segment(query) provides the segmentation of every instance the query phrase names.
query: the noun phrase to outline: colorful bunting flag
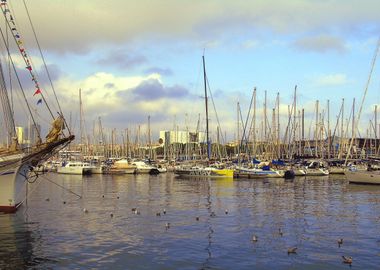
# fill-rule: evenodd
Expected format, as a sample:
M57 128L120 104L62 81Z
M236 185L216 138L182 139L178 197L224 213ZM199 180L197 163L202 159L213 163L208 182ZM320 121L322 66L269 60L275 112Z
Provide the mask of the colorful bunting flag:
M32 67L31 66L27 66L26 69L28 69L30 72L32 69Z
M42 103L42 99L40 99L37 101L37 105L40 105L38 104Z
M37 94L41 94L41 90L38 88L33 95L33 96Z

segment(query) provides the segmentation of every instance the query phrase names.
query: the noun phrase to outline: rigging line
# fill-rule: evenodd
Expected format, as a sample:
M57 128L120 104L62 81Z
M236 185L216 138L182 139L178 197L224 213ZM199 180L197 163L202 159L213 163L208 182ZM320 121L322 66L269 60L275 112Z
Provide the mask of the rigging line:
M60 114L63 116L63 113L60 104L58 100L54 86L52 82L52 81L49 70L48 70L44 55L43 53L39 42L37 36L34 26L32 22L30 14L27 6L25 0L23 0L23 4L24 4L27 15L33 32L35 40L39 50L47 75L55 98L57 103ZM69 127L66 122L66 120L67 119L63 118L64 121L70 135L71 135L71 132Z
M355 123L354 129L354 133L352 139L351 137L350 143L346 157L345 162L345 166L347 163L347 161L349 157L351 154L351 148L352 148L355 135L355 134L358 129L358 123L360 120L362 109L366 96L370 82L374 68L379 50L380 48L380 38L379 36L377 43L376 49L372 60L370 72L367 80L364 93L362 99L358 115L357 120Z
M16 68L14 64L13 60L10 54L9 47L6 47L7 52L9 57L14 71L19 85L27 107L32 120L34 125L37 126L29 104L26 97L25 92L23 88L19 77L17 73ZM0 32L3 40L4 42L5 38L2 30L0 27ZM41 138L40 133L38 130L36 130L38 134L39 138Z
M249 117L251 113L251 109L253 101L254 95L252 94L249 108L248 112L244 126L242 139L240 147L242 148L243 140L245 137L246 139L246 147L248 148L249 133L248 132L248 137L246 137L246 131L249 120Z
M82 198L82 196L67 188L55 182L43 175L41 175L43 178L52 183L71 193L75 195L80 199Z
M36 74L35 72L32 72L31 64L29 62L32 60L27 59L25 55L22 54L22 57L26 65L30 67L29 72L31 76L36 84L36 88L37 87L37 85L39 90L39 85L37 81ZM10 19L8 20L7 16L6 13L7 15L6 9L7 11L7 6L3 7L5 6L1 5L1 9L4 16L9 29L12 31L12 27L10 24L10 20L15 26L16 24L15 23L12 15L10 15ZM25 51L25 49L24 47L20 45L20 40L17 40L16 35L13 34L13 32L12 32L15 43L21 53L21 50ZM55 119L53 114L42 92L40 92L40 94L53 119Z
M207 75L206 77L207 84L208 88L208 91L210 94L211 99L215 113L217 121L218 124L220 129L222 140L223 143L227 142L226 141L223 135L223 131L222 131L218 115L214 101L211 89L209 83Z
M12 81L11 70L11 66L9 58L9 56L8 55L7 67L8 65L9 79L9 90L11 98L11 112L14 119L14 109L13 92ZM8 47L9 47L10 42L9 41L9 37L8 28L6 27L5 26L6 30L6 41L5 46ZM5 22L6 24L6 18L4 18Z

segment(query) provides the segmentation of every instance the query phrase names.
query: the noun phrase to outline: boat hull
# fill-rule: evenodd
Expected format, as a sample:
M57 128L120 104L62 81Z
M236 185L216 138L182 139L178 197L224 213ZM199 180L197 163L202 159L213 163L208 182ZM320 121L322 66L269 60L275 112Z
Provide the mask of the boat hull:
M325 169L321 168L317 169L312 169L308 168L304 171L306 171L306 176L325 176L329 175L329 171Z
M26 180L30 170L28 164L22 164L20 158L17 158L20 160L14 162L12 166L7 166L0 171L0 186L1 184L0 193L0 212L5 213L14 213L22 202L23 198L27 195L25 194L26 186L27 181Z
M347 170L346 172L345 170L345 175L349 183L362 184L369 184L380 185L380 171L351 171Z
M58 167L57 169L57 173L62 174L67 174L80 175L84 174L84 169L81 167Z
M225 177L233 178L234 172L234 170L230 169L177 169L173 172L176 174L183 177L220 177L227 178Z
M285 172L281 170L271 170L251 169L239 169L241 170L237 170L234 175L235 178L247 178L252 179L271 178L284 178L285 174Z

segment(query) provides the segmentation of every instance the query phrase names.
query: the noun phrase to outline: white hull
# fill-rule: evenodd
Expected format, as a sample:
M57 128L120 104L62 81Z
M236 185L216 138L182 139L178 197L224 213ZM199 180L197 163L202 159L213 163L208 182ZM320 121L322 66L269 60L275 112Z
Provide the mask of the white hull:
M275 169L267 170L257 169L253 169L239 168L241 169L237 169L235 173L237 179L238 178L242 178L246 177L247 178L254 178L252 179L259 178L284 178L285 172L282 170L273 170Z
M324 176L329 175L329 171L325 169L322 168L314 169L307 168L306 171L306 176Z
M0 172L0 181L1 185L0 192L0 212L11 213L16 212L18 206L22 201L25 196L26 178L22 175L28 175L29 169L29 163L22 165L20 159L22 155L14 155L15 159L15 163L11 166L6 166L3 170L3 167Z
M91 174L91 168L75 167L57 167L57 173L62 174L80 175L84 175Z
M297 176L305 176L306 175L306 171L303 169L295 169L293 170L296 177Z
M346 177L349 182L349 183L366 184L379 184L380 186L380 171L352 171L346 170L345 173Z
M0 193L0 212L4 212L11 213L16 211L18 207L23 201L26 195L23 191L25 191L27 181L27 178L33 176L35 172L31 175L30 171L42 161L54 154L54 150L60 146L73 140L75 136L70 136L70 137L59 140L45 145L28 154L19 153L17 154L4 155L0 157L0 186L1 184Z
M344 174L345 170L343 167L329 167L329 173L332 174Z

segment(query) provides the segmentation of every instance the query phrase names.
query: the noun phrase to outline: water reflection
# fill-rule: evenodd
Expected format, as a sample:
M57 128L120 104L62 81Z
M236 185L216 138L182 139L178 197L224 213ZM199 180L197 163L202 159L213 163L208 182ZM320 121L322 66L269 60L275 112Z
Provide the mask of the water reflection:
M21 269L31 267L62 269L94 268L135 269L282 269L347 269L347 265L342 264L341 255L348 255L354 258L353 267L360 269L374 269L379 265L380 229L380 187L349 185L343 177L303 177L288 181L281 179L240 180L179 178L169 173L157 176L139 175L97 175L80 178L52 174L47 176L57 183L74 192L82 195L82 199L47 181L42 182L28 200L28 207L23 206L17 214L0 216L0 269L7 268ZM297 255L287 255L287 249L291 246L298 246ZM344 244L338 248L337 238L344 238ZM254 244L251 240L254 233L260 239ZM140 214L136 214L131 208L137 208ZM170 228L166 229L165 223L171 223ZM83 212L83 208L89 209L87 213Z

